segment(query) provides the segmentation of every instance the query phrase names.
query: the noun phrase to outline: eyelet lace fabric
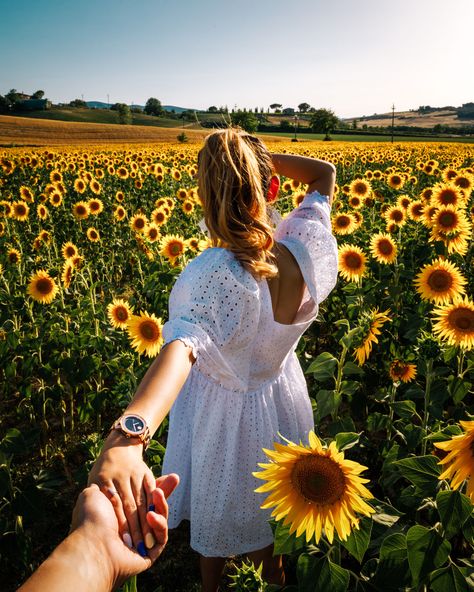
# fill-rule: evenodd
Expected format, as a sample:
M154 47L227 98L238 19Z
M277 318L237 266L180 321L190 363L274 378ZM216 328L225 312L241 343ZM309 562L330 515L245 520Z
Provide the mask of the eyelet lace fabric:
M285 325L274 321L270 292L266 280L257 281L242 266L230 251L220 248L210 248L188 263L173 287L169 301L169 319L162 328L165 344L178 339L191 347L196 361L170 412L169 432L162 472L180 474L180 484L169 498L169 527L174 529L184 518L191 522L191 547L202 555L226 557L259 549L272 543L273 537L268 521L272 510L260 510L265 495L253 492L261 484L252 474L266 458L261 448L272 448L280 433L293 441L306 441L309 430L314 429L312 409L305 378L295 352L299 339L316 317L319 304L329 295L337 280L337 246L331 230L329 199L314 191L277 226L273 237L291 251L300 266L306 285L304 297L293 324Z

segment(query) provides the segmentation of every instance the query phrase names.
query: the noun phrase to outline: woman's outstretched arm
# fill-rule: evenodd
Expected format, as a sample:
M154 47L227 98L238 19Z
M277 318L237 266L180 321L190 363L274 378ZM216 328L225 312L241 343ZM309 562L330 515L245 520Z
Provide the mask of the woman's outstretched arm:
M147 508L152 502L152 492L155 487L155 477L142 458L143 444L136 438L127 438L118 430L113 430L106 439L100 455L93 467L89 476L89 484L96 483L104 493L112 496L122 538L127 541L131 541L140 554L145 555L147 549L151 549L156 542L146 519ZM186 380L194 362L191 349L178 339L166 345L151 365L140 384L132 401L125 412L138 414L146 420L152 436L168 413Z
M308 193L314 191L318 191L323 195L329 196L331 203L333 198L335 184L336 172L335 166L331 163L313 158L302 156L277 153L279 154L271 154L276 173L308 185Z

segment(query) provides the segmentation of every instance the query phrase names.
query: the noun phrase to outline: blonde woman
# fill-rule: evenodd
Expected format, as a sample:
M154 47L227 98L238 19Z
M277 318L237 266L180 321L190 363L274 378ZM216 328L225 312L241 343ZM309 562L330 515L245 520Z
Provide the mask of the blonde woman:
M262 496L253 491L260 485L252 473L265 458L262 448L271 448L279 433L292 441L307 440L307 433L315 427L305 379L295 352L300 337L316 318L319 304L327 297L337 281L337 246L331 233L330 210L335 184L335 167L326 161L284 154L271 154L259 139L235 128L216 131L208 136L198 158L198 186L205 213L205 223L214 245L190 262L178 278L170 294L169 319L163 329L164 347L149 369L125 413L115 425L89 478L112 497L123 536L143 555L156 543L145 518L154 486L154 476L140 457L150 437L171 409L167 446L162 473L178 473L181 484L169 499L169 528L175 528L184 518L191 521L191 547L199 553L203 592L217 592L226 557L239 554L248 555L257 565L263 560L263 577L268 583L283 584L285 577L280 556L273 557L272 531L268 523L270 510L261 510ZM309 185L304 201L274 228L267 203L275 200L278 189L278 174Z

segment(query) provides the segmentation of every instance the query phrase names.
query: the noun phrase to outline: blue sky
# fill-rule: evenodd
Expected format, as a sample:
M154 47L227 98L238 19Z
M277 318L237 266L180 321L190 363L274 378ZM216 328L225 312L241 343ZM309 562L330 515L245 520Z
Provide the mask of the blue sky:
M83 95L85 100L98 100L144 104L151 95L167 104L204 109L212 105L234 107L260 108L276 102L292 108L304 101L315 107L332 108L341 118L387 112L394 102L398 111L428 104L434 106L457 105L474 100L472 25L474 21L474 2L470 0L331 0L204 0L198 1L128 0L0 0L0 95L14 88L28 93L42 88L53 102L66 102Z

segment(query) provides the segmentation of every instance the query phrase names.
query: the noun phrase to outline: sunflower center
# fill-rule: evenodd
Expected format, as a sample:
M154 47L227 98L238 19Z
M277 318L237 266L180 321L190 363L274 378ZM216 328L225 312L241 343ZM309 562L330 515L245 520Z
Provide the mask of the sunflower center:
M115 315L118 320L122 322L128 320L128 313L126 308L122 306L118 306L115 311Z
M446 204L454 204L456 201L456 193L450 189L446 189L441 192L439 196L441 203Z
M52 281L48 278L40 278L36 283L36 288L38 292L44 295L46 295L52 292L53 290L53 286Z
M455 184L463 189L465 189L469 188L470 184L470 183L468 179L464 177L460 177L462 178L457 179L455 183Z
M438 223L442 226L446 228L453 228L456 224L456 220L457 222L456 216L454 212L442 212L438 219Z
M378 247L381 254L386 256L391 255L393 251L393 247L392 243L388 240L387 239L383 239L379 241Z
M349 226L350 224L350 219L349 217L345 215L342 215L338 217L337 221L337 225L341 228L345 228Z
M73 257L76 253L75 249L71 247L68 247L66 250L66 254L68 258L69 258Z
M403 213L399 210L394 210L391 214L391 219L395 221L396 222L401 222L403 219Z
M397 185L401 184L401 178L398 176L392 176L391 180L392 184Z
M359 254L354 252L353 252L346 254L345 260L346 266L351 269L359 269L362 265L362 260Z
M171 243L169 246L169 250L172 255L174 256L178 256L181 252L181 245L178 243Z
M448 321L450 325L454 327L458 330L462 332L470 334L474 333L474 311L469 308L465 307L458 307L450 312L448 316Z
M345 490L345 479L344 474L338 463L330 458L316 454L311 454L300 459L295 463L291 477L292 483L296 490L309 502L324 505L330 505L339 500Z
M156 341L159 337L159 331L157 326L151 321L143 321L140 325L140 332L143 338L149 341Z
M444 292L450 289L453 283L453 279L450 273L445 270L437 269L432 272L429 276L427 281L431 289L438 292Z
M135 220L135 227L138 228L144 228L145 224L144 220L140 218L139 218Z
M354 191L358 194L360 195L364 195L367 191L368 188L366 184L362 183L356 183L354 187Z

